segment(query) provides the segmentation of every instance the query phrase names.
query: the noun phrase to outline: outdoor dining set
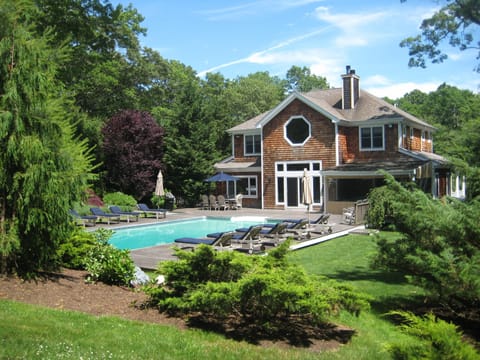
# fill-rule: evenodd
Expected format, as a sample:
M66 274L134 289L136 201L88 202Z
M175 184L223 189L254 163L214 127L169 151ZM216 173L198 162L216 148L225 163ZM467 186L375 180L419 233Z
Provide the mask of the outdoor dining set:
M242 194L238 194L233 198L229 198L223 195L216 196L212 194L210 195L201 195L201 208L207 210L237 210L242 208L242 198L243 198Z

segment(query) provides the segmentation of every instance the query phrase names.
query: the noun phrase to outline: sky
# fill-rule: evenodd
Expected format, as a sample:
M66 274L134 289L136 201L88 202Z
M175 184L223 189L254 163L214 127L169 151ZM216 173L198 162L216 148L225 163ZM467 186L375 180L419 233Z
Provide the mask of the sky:
M231 79L261 71L268 71L270 75L285 78L288 70L293 66L308 67L312 74L325 77L331 87L341 87L341 76L349 64L360 78L360 87L379 97L399 98L416 89L426 92L434 91L443 83L479 93L480 75L472 70L477 62L475 51L461 51L447 46L445 50L449 57L443 64L428 64L426 69L408 67L408 49L398 46L404 38L417 35L422 19L431 15L439 6L437 1L431 0L371 0L365 1L349 0L222 0L111 0L112 4L132 5L145 19L142 25L147 28L147 36L140 38L141 44L157 51L166 59L178 61L193 68L201 78L208 72L218 72Z

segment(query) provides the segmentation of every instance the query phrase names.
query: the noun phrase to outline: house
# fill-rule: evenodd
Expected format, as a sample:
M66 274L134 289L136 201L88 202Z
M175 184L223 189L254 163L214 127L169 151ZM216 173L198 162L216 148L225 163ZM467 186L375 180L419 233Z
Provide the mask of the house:
M383 184L383 177L377 170L385 170L399 180L413 180L426 191L439 198L445 195L465 197L465 178L452 177L451 168L447 160L433 152L433 135L435 128L429 124L369 93L360 88L360 77L347 65L342 87L301 93L293 92L274 108L227 130L232 139L232 156L214 165L216 169L238 177L239 181L228 183L228 196L243 193L243 206L274 209L305 208L302 202L302 178L305 168L309 175L313 197L313 209L333 213L340 213L342 209L367 196L370 189Z

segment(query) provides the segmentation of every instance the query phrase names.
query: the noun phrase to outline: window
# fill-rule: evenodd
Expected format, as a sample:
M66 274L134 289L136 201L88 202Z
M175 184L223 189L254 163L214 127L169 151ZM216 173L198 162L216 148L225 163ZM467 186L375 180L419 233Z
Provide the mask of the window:
M261 153L261 136L259 135L245 135L244 138L245 148L245 152L244 150L245 155L257 155Z
M384 150L384 130L383 126L379 126L375 127L360 127L360 150Z
M242 193L244 197L252 197L256 198L257 196L257 177L255 176L248 176L242 177L240 176L238 181L236 183L236 192L238 193Z
M303 145L310 138L311 134L311 127L309 122L305 118L301 117L294 117L289 119L285 125L285 137L288 142L292 145L297 145L295 146Z

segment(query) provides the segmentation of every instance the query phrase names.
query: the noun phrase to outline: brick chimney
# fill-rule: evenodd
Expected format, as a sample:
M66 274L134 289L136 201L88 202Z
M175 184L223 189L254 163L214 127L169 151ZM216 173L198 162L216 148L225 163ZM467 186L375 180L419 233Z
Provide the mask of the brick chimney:
M342 109L354 109L359 97L360 90L359 85L359 76L356 75L354 70L348 65L346 67L346 74L342 75L341 76L343 80L342 105Z

